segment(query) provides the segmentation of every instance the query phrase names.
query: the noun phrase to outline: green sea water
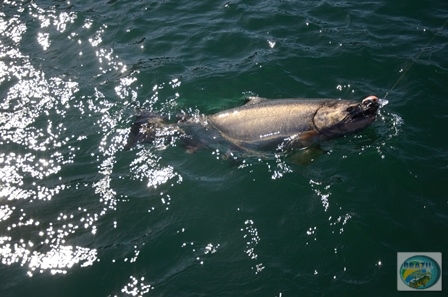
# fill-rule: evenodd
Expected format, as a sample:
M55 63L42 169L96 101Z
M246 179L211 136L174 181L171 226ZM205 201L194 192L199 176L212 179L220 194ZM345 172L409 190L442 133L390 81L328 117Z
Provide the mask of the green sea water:
M411 294L397 291L397 252L442 252L442 288L448 287L448 239L448 145L446 128L448 119L448 3L444 1L183 1L3 1L0 10L0 296L393 296ZM322 143L320 153L293 163L284 156L252 158L239 156L235 163L226 159L222 150L202 150L190 155L179 144L140 144L127 151L122 150L137 110L144 109L169 116L181 111L191 115L209 114L241 105L245 97L255 95L270 98L341 98L359 101L370 94L389 100L373 125L358 134Z

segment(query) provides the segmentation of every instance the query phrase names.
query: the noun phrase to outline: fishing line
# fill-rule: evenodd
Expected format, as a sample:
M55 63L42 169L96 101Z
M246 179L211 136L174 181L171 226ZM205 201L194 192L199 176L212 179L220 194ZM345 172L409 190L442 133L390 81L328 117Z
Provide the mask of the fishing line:
M448 23L448 18L444 23L439 29L436 33L426 45L418 54L413 60L409 67L407 67L407 68L399 78L388 92L386 92L385 96L382 98L385 99L388 95L395 87L400 81L404 76L408 70L412 67L415 62L423 52L431 43L434 39L441 31L446 24Z

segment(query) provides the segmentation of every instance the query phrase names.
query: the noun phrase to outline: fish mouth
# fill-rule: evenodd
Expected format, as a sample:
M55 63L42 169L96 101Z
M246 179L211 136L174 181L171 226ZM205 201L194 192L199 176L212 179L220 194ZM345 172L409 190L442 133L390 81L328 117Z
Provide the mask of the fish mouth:
M368 118L375 117L376 113L380 106L380 99L379 99L375 96L370 96L362 100L358 107L359 107L358 112L352 115L351 119Z

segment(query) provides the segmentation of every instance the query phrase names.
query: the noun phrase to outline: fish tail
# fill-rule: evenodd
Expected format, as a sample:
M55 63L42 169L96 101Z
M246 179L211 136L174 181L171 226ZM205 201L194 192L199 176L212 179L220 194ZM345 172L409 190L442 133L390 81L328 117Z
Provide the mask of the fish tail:
M140 114L136 116L135 120L131 127L128 137L126 145L124 146L124 150L128 150L138 143L151 143L155 140L156 136L156 129L166 124L167 122L167 118L157 114L149 112L145 112Z

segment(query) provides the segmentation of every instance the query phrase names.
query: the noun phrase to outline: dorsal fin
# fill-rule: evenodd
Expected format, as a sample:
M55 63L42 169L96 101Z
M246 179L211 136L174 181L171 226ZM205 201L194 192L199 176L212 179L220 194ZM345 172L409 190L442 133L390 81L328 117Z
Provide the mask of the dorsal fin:
M265 98L254 96L250 96L245 98L245 103L242 105L251 105L258 104L260 103L268 100L269 99Z

